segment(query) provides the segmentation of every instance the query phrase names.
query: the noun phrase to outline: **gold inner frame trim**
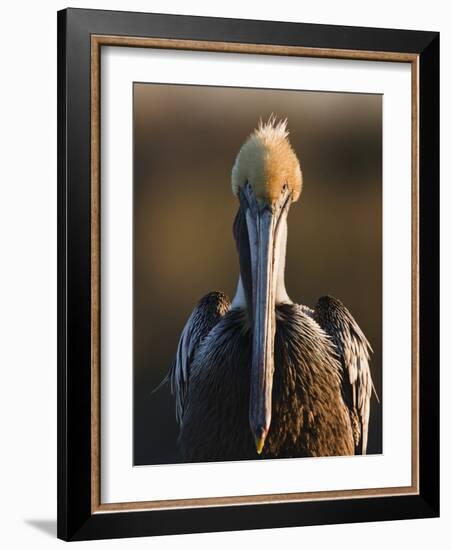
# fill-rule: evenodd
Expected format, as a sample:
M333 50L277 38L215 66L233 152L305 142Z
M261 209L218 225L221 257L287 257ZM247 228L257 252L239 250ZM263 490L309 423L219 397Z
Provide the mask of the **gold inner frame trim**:
M419 293L419 55L413 54L356 50L346 50L275 45L151 38L104 35L91 35L91 42L91 513L98 513L140 510L160 510L165 509L296 502L410 495L419 495ZM411 63L412 133L411 139L412 177L411 207L412 211L412 264L411 268L412 284L412 417L411 421L412 437L412 477L410 486L329 491L238 496L133 502L101 503L100 472L100 233L100 88L101 76L100 55L102 46L132 47L234 53L380 61Z

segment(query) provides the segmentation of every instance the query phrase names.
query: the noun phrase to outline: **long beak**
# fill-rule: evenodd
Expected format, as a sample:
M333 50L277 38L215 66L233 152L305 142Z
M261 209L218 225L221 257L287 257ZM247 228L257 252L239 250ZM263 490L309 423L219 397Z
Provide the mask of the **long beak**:
M251 429L254 436L257 453L261 454L269 430L271 419L273 375L274 369L275 306L276 275L275 270L275 238L277 222L277 217L269 208L259 211L253 227L254 238L250 239L251 245L252 268L253 310L253 332L251 378L250 409L249 414Z

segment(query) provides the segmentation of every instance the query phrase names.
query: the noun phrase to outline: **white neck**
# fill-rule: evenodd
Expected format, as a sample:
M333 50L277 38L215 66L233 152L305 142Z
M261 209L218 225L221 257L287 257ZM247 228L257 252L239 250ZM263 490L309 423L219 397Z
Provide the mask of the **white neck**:
M274 267L277 279L275 293L275 304L286 303L292 303L287 293L285 285L285 265L286 257L287 235L288 230L287 225L287 217L285 213L280 221L278 232L276 237L275 250L276 255L275 260L275 265Z
M274 270L276 277L275 300L275 304L286 303L292 303L287 293L285 285L285 264L286 256L287 234L287 220L285 215L284 217L280 222L278 233L276 237L275 250L276 256L274 262ZM232 308L246 308L246 298L243 283L240 275L238 280L236 292L231 305Z
M235 295L232 301L231 306L233 308L238 308L245 309L246 307L246 301L244 289L241 278L240 274L239 278Z

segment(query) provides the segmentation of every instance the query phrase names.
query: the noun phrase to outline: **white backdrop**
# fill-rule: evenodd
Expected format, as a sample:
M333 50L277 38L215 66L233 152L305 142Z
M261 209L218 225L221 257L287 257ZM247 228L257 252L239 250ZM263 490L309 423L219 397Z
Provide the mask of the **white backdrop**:
M42 5L26 1L3 8L2 85L0 89L1 151L0 246L3 267L0 271L0 349L1 381L0 409L2 444L0 467L2 547L10 549L32 546L37 549L62 545L55 539L56 501L56 10L66 6L63 2L51 0ZM289 0L267 3L260 1L231 1L219 5L208 1L156 0L149 2L104 0L79 2L71 0L72 7L85 7L308 22L436 30L442 32L442 98L450 98L451 35L450 22L444 2L432 0L426 6L423 1L412 0L407 11L404 4L386 0L371 4L348 0L338 3L331 0L300 5ZM442 547L441 540L449 537L449 523L451 519L450 476L446 465L450 460L450 403L442 402L442 519L374 524L348 525L234 533L164 537L151 540L154 548L225 548L231 545L255 545L262 549L285 545L293 545L348 548L351 539L368 548L392 547L400 543L413 549L434 545ZM442 213L449 212L451 189L443 184L451 179L449 155L450 146L450 110L448 101L442 101ZM443 281L451 281L450 256L451 216L442 216ZM121 548L149 545L149 538L124 541L104 541L83 546L106 545ZM442 312L451 310L449 286L442 289ZM443 314L442 335L449 335L451 329L448 315ZM442 389L450 386L451 378L447 367L442 374ZM442 349L442 364L451 365L449 349Z
M408 486L411 480L411 354L411 214L410 210L411 186L411 70L409 65L398 63L376 63L369 61L294 58L282 59L278 56L162 51L152 49L107 47L102 53L101 172L102 206L101 239L102 303L101 354L101 503L242 495ZM252 87L349 91L364 93L383 93L383 349L383 455L325 458L321 460L265 460L257 464L253 461L133 467L132 413L133 377L133 278L132 273L133 227L132 82L169 82Z

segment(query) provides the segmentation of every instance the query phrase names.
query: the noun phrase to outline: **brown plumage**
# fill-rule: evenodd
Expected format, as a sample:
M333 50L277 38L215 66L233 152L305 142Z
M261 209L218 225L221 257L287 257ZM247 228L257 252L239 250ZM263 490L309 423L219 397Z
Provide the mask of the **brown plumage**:
M261 457L268 458L347 455L354 454L354 443L349 412L341 396L341 369L330 340L313 319L304 313L301 307L295 304L285 304L277 307L277 328L275 342L275 362L273 396L273 415L270 430ZM183 456L190 461L206 461L252 459L258 458L248 423L251 340L249 323L244 310L230 309L202 342L190 368L190 383L186 397L179 441Z
M340 361L343 381L342 388L345 401L350 411L356 448L359 453L365 454L367 447L371 396L374 389L369 366L370 354L373 350L365 336L355 320L339 299L329 296L323 296L317 303L314 313L314 318L332 339Z

